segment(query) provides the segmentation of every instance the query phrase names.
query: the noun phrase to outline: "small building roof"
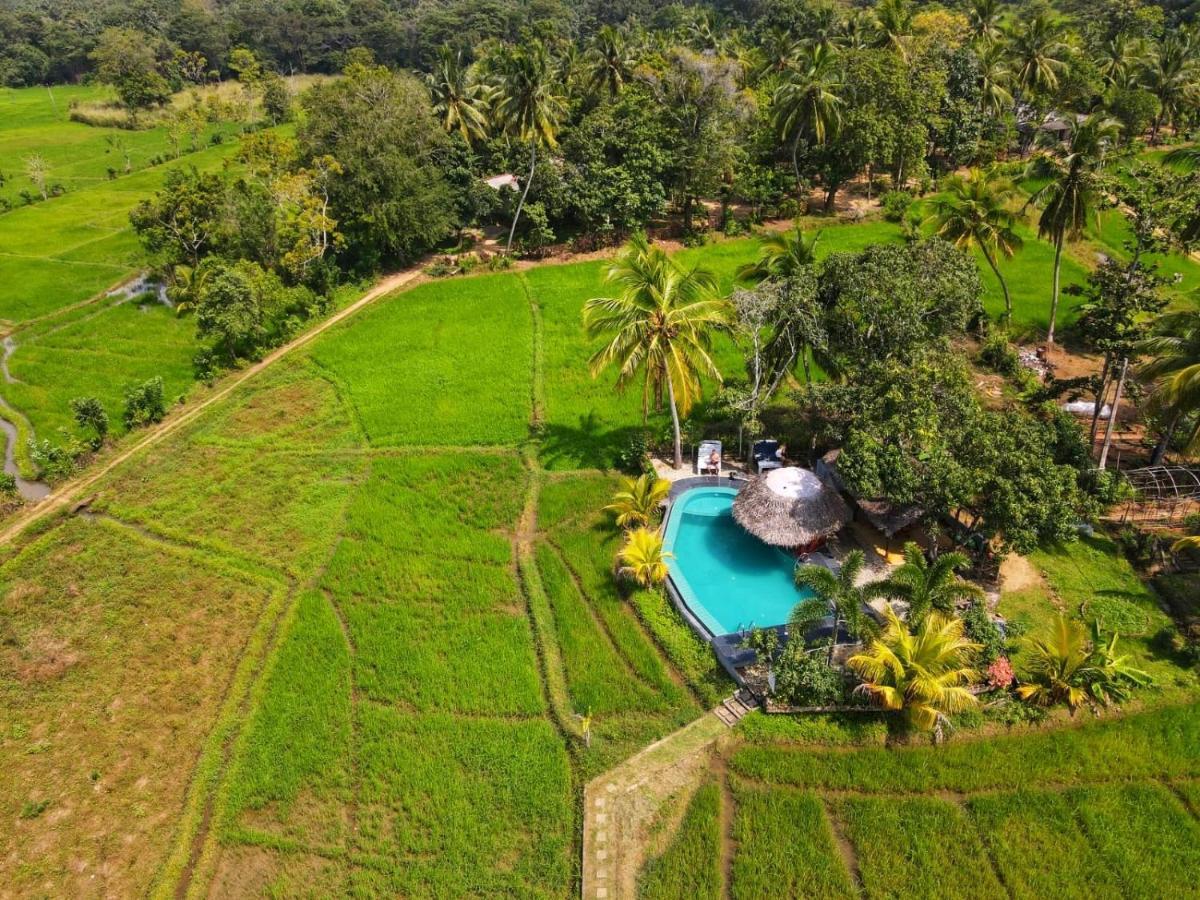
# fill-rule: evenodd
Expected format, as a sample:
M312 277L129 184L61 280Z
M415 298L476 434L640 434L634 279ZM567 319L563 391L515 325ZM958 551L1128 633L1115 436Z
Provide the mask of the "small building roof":
M484 181L487 185L497 191L506 188L516 191L519 190L519 180L516 175L509 173L502 173L488 178Z
M824 483L810 470L794 467L771 470L767 475L750 478L734 499L732 512L735 520L746 530L766 543L782 547L795 547L809 544L834 533L846 525L850 519L849 508L839 494Z

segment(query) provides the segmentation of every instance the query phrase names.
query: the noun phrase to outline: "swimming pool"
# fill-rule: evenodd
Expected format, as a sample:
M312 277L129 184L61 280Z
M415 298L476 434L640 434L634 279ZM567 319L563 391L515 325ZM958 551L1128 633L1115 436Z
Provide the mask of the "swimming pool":
M793 580L794 562L790 555L755 538L733 521L731 506L737 490L729 488L695 488L680 495L671 507L664 537L664 549L674 555L668 562L671 580L686 606L714 637L753 627L766 627L786 624L796 603L811 594L796 587Z

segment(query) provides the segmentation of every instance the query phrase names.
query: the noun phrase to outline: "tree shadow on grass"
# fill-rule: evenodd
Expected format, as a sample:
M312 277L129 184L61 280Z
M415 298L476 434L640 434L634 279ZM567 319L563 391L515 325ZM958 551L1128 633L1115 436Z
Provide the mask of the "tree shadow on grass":
M546 423L541 430L541 445L539 456L542 465L551 470L565 470L589 468L605 470L616 468L620 455L631 447L633 439L644 431L640 426L627 426L615 428L607 428L601 424L593 411L578 418L578 425L574 426L558 423Z

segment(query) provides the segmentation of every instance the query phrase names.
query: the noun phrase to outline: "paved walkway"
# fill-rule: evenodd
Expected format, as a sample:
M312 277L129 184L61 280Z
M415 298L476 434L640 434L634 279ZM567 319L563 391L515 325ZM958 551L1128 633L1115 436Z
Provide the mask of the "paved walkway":
M612 770L597 777L586 786L584 793L582 896L587 900L614 900L635 897L637 876L642 867L647 831L667 799L698 778L709 762L709 748L730 728L714 710L644 749Z

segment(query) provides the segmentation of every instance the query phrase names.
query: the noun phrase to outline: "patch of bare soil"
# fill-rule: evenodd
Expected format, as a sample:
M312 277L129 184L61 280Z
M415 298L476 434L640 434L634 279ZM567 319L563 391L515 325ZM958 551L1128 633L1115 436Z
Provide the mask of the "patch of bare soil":
M317 898L345 896L347 892L346 871L342 864L319 856L279 852L264 848L239 846L223 848L208 893L210 898L258 898L267 896Z
M1045 583L1042 573L1024 556L1016 553L1010 553L1001 564L999 576L1001 591L1006 592L1015 592L1033 588L1039 588L1044 587Z

